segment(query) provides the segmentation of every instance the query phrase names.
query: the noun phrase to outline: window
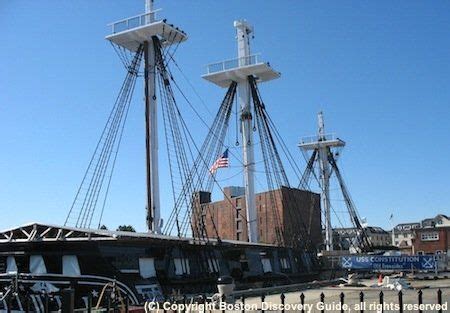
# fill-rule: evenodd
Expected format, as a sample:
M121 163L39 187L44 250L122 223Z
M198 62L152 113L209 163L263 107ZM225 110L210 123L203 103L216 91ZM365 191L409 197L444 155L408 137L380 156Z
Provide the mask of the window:
M6 273L14 272L18 272L18 270L15 258L13 257L15 256L8 256L6 262L7 262L6 269Z
M242 240L241 235L240 231L239 233L238 231L236 234L236 240Z
M280 261L281 269L283 270L290 269L290 264L287 258L286 257L282 257L281 259L280 257Z
M417 254L420 255L424 255L424 251L418 251Z
M236 210L236 219L240 219L241 217L241 210L242 209L238 208Z
M442 250L436 250L435 253L436 254L438 255L442 254Z
M421 236L421 240L424 241L435 241L439 240L439 233L437 232L430 232L428 233L422 233Z
M272 270L271 263L269 258L262 258L261 261L263 269L263 272L266 273L272 272Z
M189 261L187 258L176 258L174 259L175 271L175 275L182 275L186 274L188 275L190 274L190 270Z
M62 260L62 271L63 275L72 276L77 276L81 275L81 273L78 261L77 256L73 255L63 255Z
M219 262L217 258L213 257L210 257L207 259L208 263L208 268L210 273L218 273L220 269Z
M242 221L237 221L236 224L236 230L242 230Z
M141 277L145 279L153 277L156 277L156 273L154 263L154 258L139 258L139 272Z
M31 274L45 274L48 272L47 271L43 257L40 255L33 255L31 256L30 257L29 270Z

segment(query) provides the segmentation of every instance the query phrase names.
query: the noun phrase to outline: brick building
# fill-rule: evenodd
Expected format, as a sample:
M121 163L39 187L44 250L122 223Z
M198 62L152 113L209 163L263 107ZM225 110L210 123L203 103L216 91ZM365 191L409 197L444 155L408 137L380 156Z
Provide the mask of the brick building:
M295 245L296 240L300 241L305 235L312 239L312 244L316 247L322 243L322 235L320 201L320 195L312 192L293 188L282 187L276 190L256 194L256 202L259 236L259 242L273 244ZM194 226L204 223L207 236L225 239L248 241L246 213L245 191L243 187L225 187L224 192L224 200L211 202L211 194L207 192L199 192L194 207L194 213L192 217ZM194 229L194 235L199 236L202 226Z
M413 252L416 254L437 254L450 255L450 226L442 226L438 227L432 227L418 228L414 230L415 235L412 240L413 246Z

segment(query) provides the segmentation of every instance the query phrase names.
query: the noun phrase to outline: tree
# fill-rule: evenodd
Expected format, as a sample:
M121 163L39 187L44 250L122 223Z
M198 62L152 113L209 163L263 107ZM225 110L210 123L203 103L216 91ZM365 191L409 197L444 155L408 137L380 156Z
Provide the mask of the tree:
M102 230L108 230L108 229L105 225L101 225L99 229Z
M132 232L136 232L136 231L133 226L129 225L121 225L115 230L120 231L125 231Z

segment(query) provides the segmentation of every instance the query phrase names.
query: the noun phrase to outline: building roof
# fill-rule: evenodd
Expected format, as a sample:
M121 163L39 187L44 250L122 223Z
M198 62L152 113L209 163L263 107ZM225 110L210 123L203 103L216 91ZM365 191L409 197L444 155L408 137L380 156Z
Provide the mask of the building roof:
M365 228L369 230L373 233L380 233L387 234L388 232L382 228L377 226L369 226Z
M433 231L446 230L450 230L450 225L447 225L443 226L437 226L423 227L414 229L415 232L428 232Z
M382 228L377 226L368 226L364 228L370 233L380 233L387 234L388 232ZM356 230L357 229L353 227L350 227L346 228L335 228L332 230L340 234L349 233L354 233Z
M410 223L403 223L397 224L394 228L395 231L410 232L415 228L421 227L421 224L418 222L414 222Z
M437 225L442 225L449 224L450 226L450 218L446 215L442 214L438 214L433 218L429 218L422 220L421 225L423 227L433 227ZM445 220L447 221L442 221Z

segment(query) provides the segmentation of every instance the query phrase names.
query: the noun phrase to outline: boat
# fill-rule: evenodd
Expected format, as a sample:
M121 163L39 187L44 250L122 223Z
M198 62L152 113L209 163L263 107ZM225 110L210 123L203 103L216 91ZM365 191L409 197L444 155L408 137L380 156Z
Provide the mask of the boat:
M295 205L299 200L293 195L298 189L290 185L274 141L280 138L261 98L258 84L281 76L268 63L251 54L249 45L252 28L246 21L236 21L234 25L238 35L238 58L209 65L203 78L227 90L216 116L201 147L196 145L185 121L179 111L173 89L178 87L169 66L175 62L174 54L180 44L188 39L186 33L166 20L157 19L152 0L146 0L146 12L111 24L112 32L106 37L121 58L126 70L126 77L63 226L36 222L0 231L0 286L4 291L0 297L0 309L43 311L47 308L58 310L64 301L73 301L76 308L105 307L112 301L140 306L147 301L161 301L168 295L195 295L216 293L217 278L230 275L234 280L237 290L310 281L317 278L318 270L314 240L321 241L320 208L318 221L307 229L303 218L294 210L288 209L278 217L275 191L280 190ZM107 230L100 227L108 192L126 118L137 79L144 76L145 119L146 123L147 217L148 232L140 232ZM205 219L207 207L201 200L202 195L211 195L212 186L217 186L216 171L221 165L214 160L223 160L223 138L229 123L233 105L237 100L240 104L240 115L244 177L243 195L224 197L231 205L232 212L241 210L242 220L247 226L244 231L247 241L221 237L215 225L207 227ZM177 180L179 188L174 194L174 207L166 224L162 223L159 193L158 132L157 107L162 111L168 148L172 182ZM253 134L256 130L264 140L261 144L268 177L267 206L274 231L273 238L262 241L257 216L254 169L255 163ZM245 204L245 211L232 204L240 198ZM311 228L319 229L319 238L312 238ZM318 196L306 190L305 195ZM98 219L98 226L90 226Z

